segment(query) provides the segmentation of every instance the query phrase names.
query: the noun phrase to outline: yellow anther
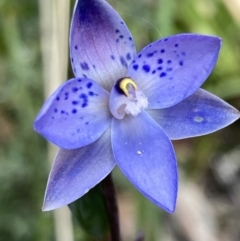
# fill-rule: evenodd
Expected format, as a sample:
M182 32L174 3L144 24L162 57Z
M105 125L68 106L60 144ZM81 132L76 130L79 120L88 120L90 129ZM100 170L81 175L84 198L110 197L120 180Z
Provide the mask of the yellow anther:
M136 83L130 78L123 78L119 83L119 87L123 92L126 96L129 96L129 85L131 85L134 89L136 92L138 89Z

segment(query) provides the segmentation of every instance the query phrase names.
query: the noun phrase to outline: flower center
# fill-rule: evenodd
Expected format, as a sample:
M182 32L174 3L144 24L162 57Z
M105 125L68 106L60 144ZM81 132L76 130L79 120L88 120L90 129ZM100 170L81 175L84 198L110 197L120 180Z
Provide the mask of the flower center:
M112 90L110 96L109 104L110 110L114 117L118 119L122 119L125 115L126 114L130 114L134 116L137 116L143 109L147 108L148 104L148 100L141 90L139 90L137 84L131 78L127 77L121 79L117 81Z

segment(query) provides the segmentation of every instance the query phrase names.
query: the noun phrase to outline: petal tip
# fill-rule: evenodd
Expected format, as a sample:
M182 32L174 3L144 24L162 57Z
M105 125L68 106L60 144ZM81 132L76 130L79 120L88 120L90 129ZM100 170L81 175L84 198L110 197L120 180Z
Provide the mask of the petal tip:
M212 39L213 37L220 46L222 43L222 38L217 36L212 36Z
M164 210L169 213L174 213L176 208L177 194L172 198L174 199L170 198L171 199L173 199L168 201L169 202L165 201L164 203L165 204L154 201L155 204Z
M43 203L42 210L42 212L54 210L52 209L56 209L54 208L53 208L45 203Z
M214 37L217 39L218 47L220 49L222 45L223 41L222 38L218 37Z
M33 130L38 133L40 133L40 132L38 124L38 119L35 119L35 120L33 124Z
M176 201L175 203L168 207L166 207L163 209L169 213L174 213L176 208Z
M68 205L66 204L57 203L53 201L51 202L44 200L43 204L42 209L43 212L47 211L51 211L62 207Z
M236 119L237 121L240 117L240 111L236 110Z
M211 44L212 48L213 46L212 51L216 51L217 55L218 56L220 49L222 45L222 38L221 38L217 36L205 36L208 37L209 42L207 43L210 44Z

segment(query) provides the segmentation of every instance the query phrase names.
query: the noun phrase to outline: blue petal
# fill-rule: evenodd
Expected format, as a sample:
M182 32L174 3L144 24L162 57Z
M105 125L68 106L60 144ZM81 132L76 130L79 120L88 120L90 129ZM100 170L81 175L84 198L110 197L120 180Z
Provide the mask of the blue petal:
M78 77L86 76L97 81L105 88L110 91L111 88L115 81L126 76L127 68L134 57L136 52L132 36L127 27L117 12L106 2L102 0L80 0L76 2L75 10L73 15L70 36L70 49L72 65L74 73Z
M85 78L73 79L63 84L48 98L37 117L34 124L34 129L48 140L60 147L66 149L75 149L90 144L100 137L109 126L111 122L111 115L108 109L108 103L109 93L94 81Z
M200 88L197 92L180 103L172 107L164 109L158 110L148 110L148 112L163 128L166 132L170 139L180 139L208 134L223 128L236 120L240 117L240 112L219 98Z
M98 140L90 145L78 149L68 150L60 149L56 157L52 167L47 186L45 196L43 208L44 211L52 210L71 203L85 194L111 172L115 165L114 156L113 158L110 139L110 129L108 129Z
M153 202L168 212L173 212L175 208L177 193L177 186L178 180L176 159L174 150L171 142L160 126L146 113L144 111L136 117L128 116L121 120L113 118L112 129L112 144L114 156L119 167L126 176L136 187L139 191Z
M149 108L154 109L158 109L173 106L192 94L199 88L209 75L214 67L218 57L221 41L218 37L207 36L192 34L180 34L156 41L143 49L133 61L130 67L127 75L133 78L148 98L149 104Z

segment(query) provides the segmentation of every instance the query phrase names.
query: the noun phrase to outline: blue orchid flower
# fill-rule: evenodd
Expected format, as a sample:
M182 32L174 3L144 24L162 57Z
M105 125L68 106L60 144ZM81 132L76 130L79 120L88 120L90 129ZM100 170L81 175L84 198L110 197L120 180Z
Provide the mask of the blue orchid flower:
M114 9L105 0L81 0L76 2L70 30L70 50L72 67L76 77L64 83L48 98L37 117L34 126L35 130L47 139L61 148L56 157L52 167L47 186L44 203L43 210L52 210L71 203L82 196L108 175L117 164L125 175L141 193L154 203L168 212L174 212L178 188L178 178L176 156L170 139L174 140L204 135L220 129L237 120L240 116L237 110L219 98L200 88L212 71L216 63L221 45L221 39L217 37L194 34L180 34L157 40L146 47L136 54L133 38L125 23Z

